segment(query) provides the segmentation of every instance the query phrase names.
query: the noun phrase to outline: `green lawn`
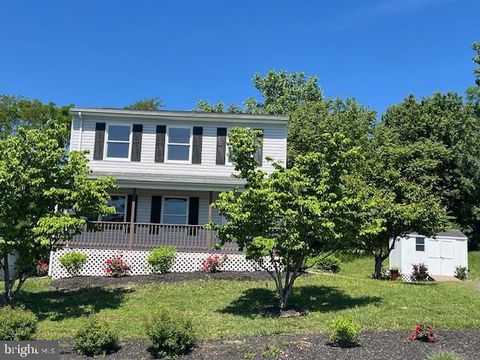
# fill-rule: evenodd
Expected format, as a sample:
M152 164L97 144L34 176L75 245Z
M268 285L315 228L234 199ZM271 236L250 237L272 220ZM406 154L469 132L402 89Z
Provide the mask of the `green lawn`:
M258 314L264 306L275 302L272 282L267 281L253 282L218 280L188 282L171 284L131 285L113 288L91 288L64 293L44 289L50 280L30 280L20 300L23 304L34 311L40 319L38 337L53 339L71 337L78 328L84 316L91 314L110 322L123 338L144 337L144 321L161 309L186 313L192 317L198 336L202 338L213 338L227 336L322 331L327 320L339 315L352 315L367 329L408 329L418 322L432 322L440 328L463 328L480 327L480 294L474 281L417 285L370 280L368 276L371 272L372 259L359 259L343 264L341 273L334 275L322 274L299 279L291 301L297 305L310 308L311 312L307 317L284 319L265 318ZM480 253L472 253L469 258L472 269L471 278L479 278Z

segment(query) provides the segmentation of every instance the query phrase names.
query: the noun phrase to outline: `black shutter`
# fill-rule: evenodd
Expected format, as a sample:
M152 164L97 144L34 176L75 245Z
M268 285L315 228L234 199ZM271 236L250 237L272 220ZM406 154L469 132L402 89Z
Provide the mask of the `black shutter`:
M151 203L151 212L150 223L161 223L161 207L162 197L160 196L152 196Z
M202 152L203 127L193 127L193 138L192 147L193 145L192 154L192 164L201 164Z
M132 143L132 148L131 161L134 161L139 162L141 159L142 136L143 129L143 125L141 124L134 124L133 126Z
M127 200L126 219L127 222L130 222L131 215L132 209L132 205L133 197L132 195L128 195ZM138 196L136 196L135 207L135 212L134 221L135 223L137 218L138 200Z
M255 138L255 142L258 146L257 150L254 155L254 158L257 162L260 167L262 166L263 158L263 129L254 129L261 131L261 134L259 135Z
M165 147L166 125L157 125L156 130L156 136L155 157L155 162L164 162L165 148Z
M103 160L104 148L105 136L105 132L106 124L104 123L96 123L95 132L94 152L93 157L94 160Z
M188 224L193 225L198 225L199 217L199 197L190 197L189 205L188 218Z
M225 165L226 151L226 141L227 129L225 128L217 128L217 138L216 159L216 164L219 165Z

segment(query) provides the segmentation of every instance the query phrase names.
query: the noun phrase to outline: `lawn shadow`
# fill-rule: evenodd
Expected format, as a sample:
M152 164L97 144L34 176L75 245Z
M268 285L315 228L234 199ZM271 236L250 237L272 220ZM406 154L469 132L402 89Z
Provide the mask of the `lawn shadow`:
M92 286L93 287L86 287L71 291L57 291L53 290L28 293L21 293L19 299L19 303L34 312L40 320L48 319L54 321L60 321L68 318L84 316L96 313L104 309L118 309L124 300L126 294L133 290L122 288L108 288Z
M373 303L379 303L382 298L375 296L365 296L353 297L341 291L334 287L315 285L310 285L294 288L293 293L290 298L289 303L292 307L304 308L310 311L327 312L367 305ZM247 290L237 299L223 309L218 312L249 317L254 317L263 313L266 306L277 304L276 292L263 288L253 288Z

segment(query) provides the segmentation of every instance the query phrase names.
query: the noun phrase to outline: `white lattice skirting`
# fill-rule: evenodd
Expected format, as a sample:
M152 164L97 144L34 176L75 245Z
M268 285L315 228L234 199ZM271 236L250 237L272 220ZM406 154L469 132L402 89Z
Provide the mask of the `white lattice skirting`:
M81 276L105 276L104 266L107 259L122 252L125 261L131 266L131 275L144 275L151 274L152 270L146 261L149 251L135 250L92 249L80 248L64 248L51 253L50 259L49 274L53 279L68 277L70 276L59 262L59 257L68 252L80 252L88 256L85 264L78 275ZM172 272L192 272L200 270L202 261L212 254L208 253L183 252L178 252L172 268ZM257 271L262 270L254 262L247 260L243 254L228 254L228 259L224 265L223 270L228 271Z

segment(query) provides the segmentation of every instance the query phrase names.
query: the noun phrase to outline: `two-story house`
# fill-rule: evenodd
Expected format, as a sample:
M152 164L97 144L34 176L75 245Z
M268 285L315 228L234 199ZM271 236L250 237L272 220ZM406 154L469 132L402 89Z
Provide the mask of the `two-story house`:
M74 239L69 245L94 248L147 249L164 245L175 245L177 249L207 251L211 250L216 240L214 233L203 228L208 222L223 222L210 205L217 197L219 193L242 185L242 181L233 177L233 166L228 157L228 131L234 127L246 127L262 130L262 144L255 155L260 167L267 172L273 171L272 164L267 158L286 162L286 141L288 117L282 116L172 111L140 111L115 109L75 108L70 111L73 117L70 144L72 150L87 151L93 178L112 174L117 180L118 188L111 191L111 203L116 209L115 215L98 219L95 223L98 231L86 231Z

